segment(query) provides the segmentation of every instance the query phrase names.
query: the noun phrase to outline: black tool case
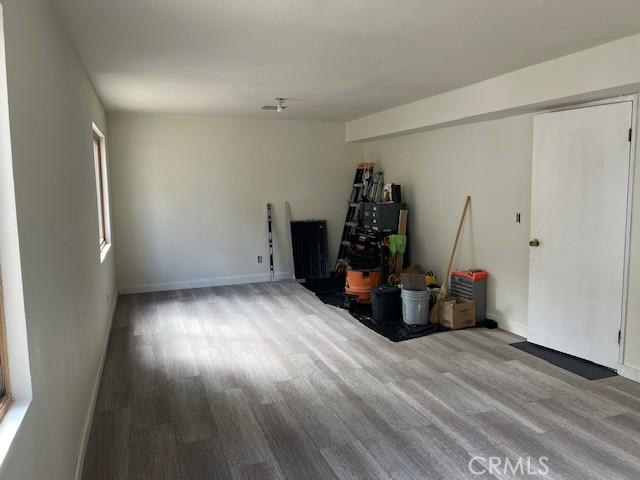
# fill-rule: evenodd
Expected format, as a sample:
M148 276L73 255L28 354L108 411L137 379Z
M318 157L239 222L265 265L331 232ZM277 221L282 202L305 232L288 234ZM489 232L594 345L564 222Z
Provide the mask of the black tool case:
M398 227L400 210L406 209L405 203L365 203L362 213L361 223L364 228L371 231L382 233L393 234L397 233Z

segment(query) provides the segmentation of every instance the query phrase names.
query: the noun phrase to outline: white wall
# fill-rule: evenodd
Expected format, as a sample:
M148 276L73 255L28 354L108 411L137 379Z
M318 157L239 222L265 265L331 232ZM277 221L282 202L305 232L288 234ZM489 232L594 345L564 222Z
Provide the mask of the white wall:
M328 220L330 261L334 262L356 162L362 160L363 146L344 144L344 125L335 123L286 121L277 119L221 118L204 116L116 114L109 115L112 200L115 220L114 237L118 245L117 267L119 288L123 291L135 291L264 280L268 277L268 265L266 231L266 202L274 205L275 271L284 277L290 270L287 246L288 231L283 202L290 201L294 219L316 218ZM257 255L264 255L264 264L257 264Z
M48 0L3 0L7 65L9 108L18 226L33 399L26 416L11 448L0 469L0 477L4 479L36 480L72 478L104 342L107 334L115 283L113 250L102 265L99 261L97 246L97 211L91 140L91 121L106 130L104 113L88 79Z
M530 210L532 142L532 116L525 115L510 118L466 125L375 141L366 144L366 159L378 163L384 171L386 182L401 183L403 198L409 205L409 237L412 263L417 263L427 269L435 269L441 279L445 274L455 233L467 193L472 196L472 208L461 241L459 253L454 264L458 268L485 268L491 275L488 284L488 316L517 332L525 332L527 323L529 214ZM521 224L515 222L516 212L521 212Z

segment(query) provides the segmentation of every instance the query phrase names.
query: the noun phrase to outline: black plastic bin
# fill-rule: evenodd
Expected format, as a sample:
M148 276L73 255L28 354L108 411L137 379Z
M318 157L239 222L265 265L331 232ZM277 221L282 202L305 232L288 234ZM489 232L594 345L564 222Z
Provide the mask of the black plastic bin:
M372 314L375 321L382 324L390 324L401 323L402 319L402 311L401 290L396 287L375 287L371 291Z

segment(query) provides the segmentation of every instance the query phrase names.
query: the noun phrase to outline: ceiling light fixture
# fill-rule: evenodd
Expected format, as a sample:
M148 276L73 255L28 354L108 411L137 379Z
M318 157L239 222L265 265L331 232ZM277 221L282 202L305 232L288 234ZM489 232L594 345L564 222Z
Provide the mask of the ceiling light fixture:
M278 97L276 98L275 99L276 103L275 107L274 105L266 105L262 107L262 110L274 110L278 112L279 113L283 112L287 107L285 104L287 98Z

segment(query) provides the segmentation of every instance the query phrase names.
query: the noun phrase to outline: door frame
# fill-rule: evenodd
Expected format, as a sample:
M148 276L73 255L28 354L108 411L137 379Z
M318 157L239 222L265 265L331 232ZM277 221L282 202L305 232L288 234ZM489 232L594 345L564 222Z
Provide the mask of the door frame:
M628 293L630 258L630 248L633 206L633 193L636 157L637 123L637 113L638 93L602 99L573 105L568 105L541 111L535 114L539 114L557 112L625 102L632 102L630 153L628 176L627 208L626 213L625 243L623 273L622 300L622 308L620 322L620 337L618 357L618 366L624 366L624 359L626 336Z

